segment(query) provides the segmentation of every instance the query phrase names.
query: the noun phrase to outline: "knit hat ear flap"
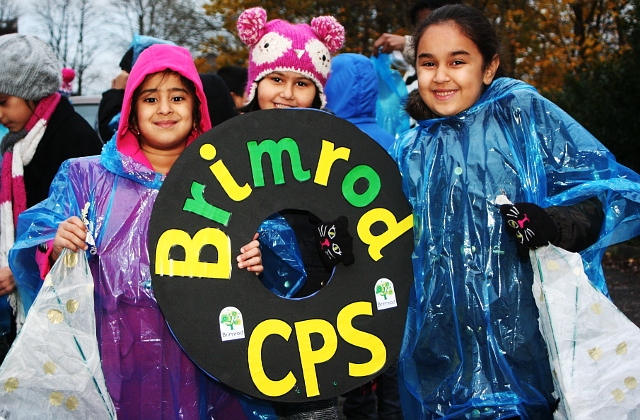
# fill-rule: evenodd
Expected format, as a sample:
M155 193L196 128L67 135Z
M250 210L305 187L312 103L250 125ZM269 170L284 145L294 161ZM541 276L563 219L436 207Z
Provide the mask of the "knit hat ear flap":
M236 26L237 26L238 34L243 43L244 43L250 47L252 47L261 39L265 32L265 27L267 20L267 13L262 7L255 7L245 10L239 17Z
M345 39L345 31L343 26L332 16L320 16L311 20L311 27L319 39L324 43L331 53L335 53L337 51L343 46Z

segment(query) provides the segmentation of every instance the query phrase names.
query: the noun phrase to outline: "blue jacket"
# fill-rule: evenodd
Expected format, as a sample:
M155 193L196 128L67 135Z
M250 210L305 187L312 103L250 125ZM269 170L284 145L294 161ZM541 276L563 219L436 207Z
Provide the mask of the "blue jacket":
M339 117L353 123L375 140L387 151L395 138L376 123L376 102L379 94L378 79L372 63L369 59L360 54L345 53L335 57L332 62L332 71L325 87L325 91L327 98L327 107Z

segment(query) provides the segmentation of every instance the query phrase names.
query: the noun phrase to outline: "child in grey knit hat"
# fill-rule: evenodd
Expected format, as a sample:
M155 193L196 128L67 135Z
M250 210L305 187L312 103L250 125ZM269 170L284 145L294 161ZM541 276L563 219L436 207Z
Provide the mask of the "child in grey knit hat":
M62 98L58 91L61 85L61 66L53 51L44 41L32 36L21 34L0 35L0 123L9 130L0 142L0 311L0 364L4 358L16 328L21 325L20 303L16 301L15 282L8 264L8 252L15 240L15 220L20 212L46 198L52 180L63 161L73 157L99 154L101 146L98 136L88 123L76 112L66 98ZM14 310L18 311L17 326L14 320Z
M57 91L61 84L61 66L57 58L51 49L44 41L32 36L20 34L0 35L0 93L17 97L27 100L38 100Z

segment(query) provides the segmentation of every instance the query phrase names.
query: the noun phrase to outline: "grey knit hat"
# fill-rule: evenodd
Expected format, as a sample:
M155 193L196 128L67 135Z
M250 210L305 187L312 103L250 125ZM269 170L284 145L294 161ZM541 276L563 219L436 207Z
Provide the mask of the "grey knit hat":
M52 50L44 41L32 36L20 34L9 34L0 36L0 93L18 97L27 100L39 100L57 91L61 85L61 65Z

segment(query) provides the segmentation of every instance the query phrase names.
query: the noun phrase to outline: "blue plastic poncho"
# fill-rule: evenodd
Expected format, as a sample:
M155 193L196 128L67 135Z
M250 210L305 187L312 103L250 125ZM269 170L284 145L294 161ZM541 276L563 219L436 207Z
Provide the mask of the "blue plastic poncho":
M603 204L605 216L599 240L581 253L586 273L597 288L607 294L600 262L606 246L637 236L640 230L640 176L618 164L607 149L563 111L523 82L504 78L494 81L473 107L451 117L422 121L398 140L391 151L401 170L404 190L414 211L415 252L413 256L415 279L399 365L403 409L407 418L491 418L506 418L517 415L524 419L550 418L555 399L546 348L538 328L538 314L532 293L532 270L528 259L518 259L514 239L506 233L495 199L503 193L513 202L533 202L543 207L570 204L597 196Z
M284 217L276 213L268 217L258 228L259 238L261 245L262 265L269 268L260 275L261 282L276 295L289 298L295 295L302 287L306 281L307 275L294 231Z
M378 125L395 137L404 132L410 128L410 119L403 106L408 94L406 85L401 74L397 71L391 68L391 58L389 54L379 54L377 57L372 55L371 59L378 77L379 94L376 103L376 120Z
M377 121L377 107L382 106L379 102L380 93L379 78L373 63L375 58L369 59L360 54L344 53L334 57L331 64L331 72L325 87L325 93L327 97L327 106L335 115L352 123L366 133L387 151L395 140L394 131L385 131ZM402 103L406 97L406 88L403 81L401 82L405 90L402 98L398 97L397 107L398 114L402 113L408 123L408 115L402 108ZM390 120L385 121L395 129L402 130L395 117L401 117L395 114ZM404 128L404 132L409 128L408 124ZM382 117L388 118L389 114Z

